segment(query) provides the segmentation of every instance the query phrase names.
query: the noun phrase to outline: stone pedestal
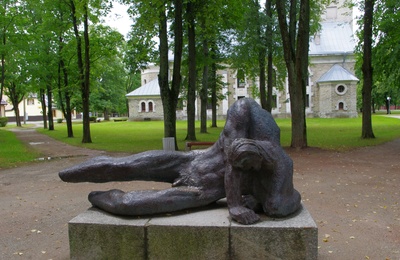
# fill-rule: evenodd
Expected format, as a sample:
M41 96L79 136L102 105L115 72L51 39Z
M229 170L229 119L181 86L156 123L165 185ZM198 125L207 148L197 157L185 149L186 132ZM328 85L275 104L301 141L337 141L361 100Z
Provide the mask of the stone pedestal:
M262 221L256 224L246 226L230 221L226 205L215 205L205 210L197 211L193 210L179 214L172 214L142 218L128 218L111 215L97 209L92 208L72 219L69 223L70 255L71 259L213 259L313 259L317 259L318 255L317 227L309 213L305 208L290 218L284 219L273 219L262 216Z

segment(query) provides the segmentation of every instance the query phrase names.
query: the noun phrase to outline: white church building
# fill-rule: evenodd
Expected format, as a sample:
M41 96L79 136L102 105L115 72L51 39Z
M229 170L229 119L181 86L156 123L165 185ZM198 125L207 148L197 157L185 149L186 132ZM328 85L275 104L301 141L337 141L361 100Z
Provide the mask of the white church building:
M321 25L321 30L310 38L309 59L309 78L306 93L306 113L308 117L320 117L324 118L337 117L357 117L357 84L359 80L354 75L355 57L354 53L355 43L352 24L353 20L351 10L343 6L344 0L340 0L330 3L323 15ZM129 120L163 120L163 110L158 82L159 67L151 65L143 71L141 77L142 86L126 95L129 105ZM226 86L222 91L225 99L219 102L217 115L219 119L223 119L226 115L228 108L238 99L245 97L257 98L252 96L252 86L260 84L249 80L238 80L236 70L226 69L218 72ZM274 117L290 117L290 96L286 82L284 90L274 89L273 94L276 106L271 110ZM185 101L177 112L177 119L186 119ZM200 108L198 100L195 108ZM200 110L196 109L197 116ZM211 109L209 112L211 117Z

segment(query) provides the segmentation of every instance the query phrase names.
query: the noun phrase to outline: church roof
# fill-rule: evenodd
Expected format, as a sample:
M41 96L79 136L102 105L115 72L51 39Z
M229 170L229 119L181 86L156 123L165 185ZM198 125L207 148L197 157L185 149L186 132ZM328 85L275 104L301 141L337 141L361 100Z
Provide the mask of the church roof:
M341 66L337 64L335 64L335 65L331 67L331 69L321 76L321 78L317 81L318 83L325 82L345 81L358 81L360 80L356 77L350 72Z
M155 78L155 79L142 86L135 90L131 92L126 95L127 97L138 96L160 96L160 90L158 82L158 78Z
M343 22L322 22L320 32L313 36L310 41L309 52L309 56L318 55L340 54L345 53L353 53L355 46L355 42L351 24Z

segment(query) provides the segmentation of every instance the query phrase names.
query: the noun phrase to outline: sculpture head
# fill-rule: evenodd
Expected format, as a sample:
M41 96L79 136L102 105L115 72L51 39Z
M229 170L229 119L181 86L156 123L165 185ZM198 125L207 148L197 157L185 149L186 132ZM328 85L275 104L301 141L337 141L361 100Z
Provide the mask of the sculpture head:
M244 171L249 171L254 170L258 171L261 167L262 161L261 149L254 140L241 138L239 139L235 139L232 143L228 152L228 158L229 162L233 167L238 168Z

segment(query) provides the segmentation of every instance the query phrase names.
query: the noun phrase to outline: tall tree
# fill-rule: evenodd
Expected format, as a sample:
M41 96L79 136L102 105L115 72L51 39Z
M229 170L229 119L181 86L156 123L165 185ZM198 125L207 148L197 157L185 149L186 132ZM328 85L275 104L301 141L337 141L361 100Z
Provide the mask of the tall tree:
M297 13L298 0L291 0L288 5L289 13L287 10L286 1L276 1L276 6L278 15L278 19L284 48L284 57L287 69L292 119L292 126L291 147L299 149L307 147L307 134L305 108L306 87L307 83L308 57L310 26L310 4L309 0L300 0L299 17ZM290 15L287 17L287 12Z
M7 34L8 28L11 26L13 18L8 15L8 1L3 0L1 5L0 8L0 21L1 29L0 27L1 37L0 54L1 58L1 62L0 67L1 65L0 86L0 103L2 100L4 91L5 75L5 62L6 52ZM2 110L1 112L2 107L0 105L0 115L2 114Z
M6 0L1 3L0 10L2 17L0 17L0 25L1 43L0 47L2 72L1 79L1 87L4 92L9 98L12 104L16 119L17 126L21 126L21 120L19 108L19 104L24 98L29 91L30 86L28 69L29 65L26 61L27 57L29 57L29 47L27 43L29 40L29 36L25 31L29 23L24 14L26 3L12 0Z
M134 52L141 55L142 59L128 59L133 63L129 65L131 72L133 68L143 68L154 52L148 51L154 44L153 38L157 36L159 41L157 62L160 67L158 77L164 113L164 137L175 137L175 148L178 149L176 139L176 111L181 85L181 69L183 42L183 29L182 24L183 0L162 0L150 1L128 0L123 0L123 2L130 5L129 10L130 15L134 19L133 32L141 32L142 35L134 35L134 40L127 43L132 43L136 46L140 46L141 49ZM168 55L170 50L169 47L169 28L174 28L171 33L173 45L173 56L174 54L172 77L172 83L170 84ZM140 38L144 44L139 44ZM169 27L169 23L174 26Z
M83 31L84 44L82 44L82 36L79 30L80 24L79 17L79 13L76 7L75 0L70 0L71 15L73 24L73 27L76 39L76 45L77 61L79 72L79 76L83 113L83 130L82 143L91 143L90 123L89 116L89 105L90 83L90 54L89 36L88 28L89 30L88 19L88 4L85 0L82 4L82 16L84 32ZM84 50L82 50L82 46L84 46Z
M272 93L273 95L274 79L276 74L273 65L274 60L273 59L274 52L273 43L274 30L273 29L273 17L272 4L272 0L266 0L265 5L265 11L267 19L266 32L266 36L267 58L267 89L266 98L265 109L270 112L272 111L273 103L272 97L273 99ZM263 99L262 95L261 97L262 101Z
M188 1L186 4L186 12L188 31L188 63L189 67L187 101L187 133L186 140L196 140L195 127L195 116L196 108L195 104L196 100L196 78L197 74L196 65L196 50L195 15L196 11L194 5L195 5L193 1Z
M362 104L363 111L362 112L362 138L366 139L369 138L375 138L372 128L371 110L372 104L372 95L371 97L373 82L372 53L372 36L373 14L375 0L365 0L364 5L364 25L363 32L364 30L363 45L363 62L362 69L363 73Z
M400 82L400 72L398 68L400 67L400 47L399 43L400 33L400 27L396 25L400 24L400 2L395 0L376 0L373 15L373 40L372 56L373 78L374 86L372 91L374 103L377 107L384 105L388 105L388 96L392 105L400 104L400 85L397 83Z
M176 110L181 82L181 66L183 42L182 14L183 8L182 0L173 0L174 20L174 56L172 85L169 88L168 73L169 69L168 54L169 50L168 45L168 35L166 10L165 5L160 11L159 37L160 43L159 47L160 57L160 65L159 82L164 112L164 137L175 137L175 148L178 149L176 139Z

